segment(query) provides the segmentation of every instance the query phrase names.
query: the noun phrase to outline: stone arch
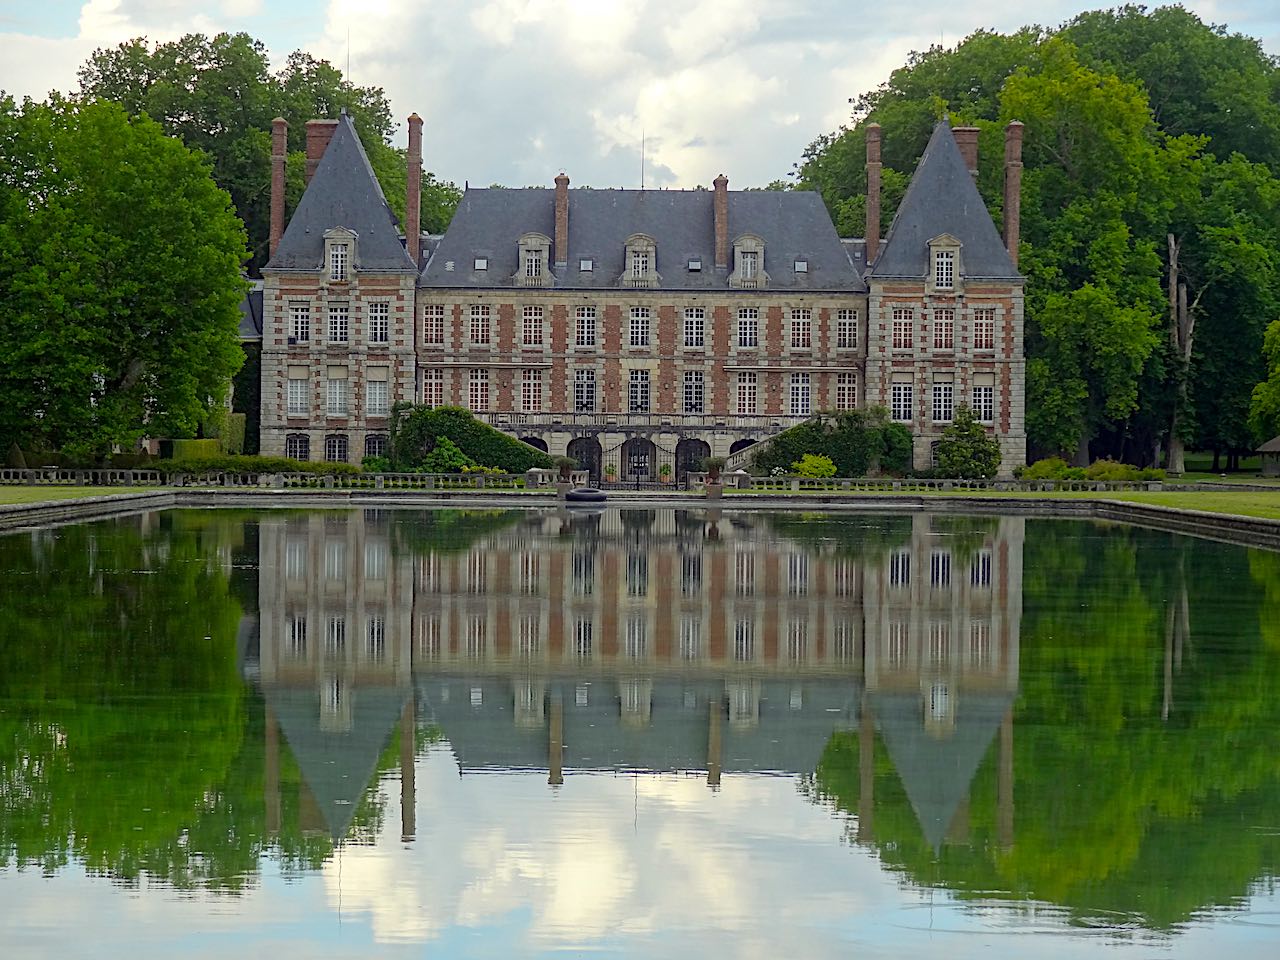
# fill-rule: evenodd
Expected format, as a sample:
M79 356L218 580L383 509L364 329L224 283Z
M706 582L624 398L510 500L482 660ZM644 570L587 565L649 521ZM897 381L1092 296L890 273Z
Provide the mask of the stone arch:
M758 442L752 438L745 438L734 441L728 450L731 455L755 445Z
M705 441L694 438L684 438L677 443L675 455L676 467L676 482L682 485L688 472L699 472L702 468L702 461L711 455L710 445Z
M624 473L619 479L633 481L653 481L657 479L657 449L655 443L647 437L636 436L630 438L622 445L620 470Z
M548 443L540 437L532 436L526 436L518 438L523 442L545 453L549 452Z
M601 475L602 448L596 437L579 437L570 441L567 447L566 455L577 460L579 470L585 470L589 473L592 483L599 484Z

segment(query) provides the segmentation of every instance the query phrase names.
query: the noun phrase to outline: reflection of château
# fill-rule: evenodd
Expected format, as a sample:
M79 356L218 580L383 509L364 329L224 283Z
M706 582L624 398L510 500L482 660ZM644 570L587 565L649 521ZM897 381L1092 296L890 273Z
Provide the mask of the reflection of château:
M590 513L545 511L459 518L447 531L421 526L437 518L405 511L305 515L263 519L260 526L260 679L274 723L268 723L269 767L279 724L313 794L303 803L339 839L394 724L403 723L406 836L412 834L412 715L441 725L462 769L543 769L554 784L574 769L704 770L714 786L724 771L811 773L834 729L879 730L932 846L963 812L972 775L1001 726L1001 811L1012 808L1003 775L1011 742L1008 715L1017 686L1023 522L1012 518L982 520L927 516L804 520L713 511L609 510Z

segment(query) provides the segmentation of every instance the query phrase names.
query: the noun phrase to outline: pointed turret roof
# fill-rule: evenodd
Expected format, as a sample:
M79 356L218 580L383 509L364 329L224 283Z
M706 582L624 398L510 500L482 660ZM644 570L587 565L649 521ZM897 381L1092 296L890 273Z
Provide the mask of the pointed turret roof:
M343 112L340 116L330 142L285 231L276 252L267 265L266 269L317 270L322 266L325 231L337 227L349 228L357 234L357 265L359 269L385 271L416 271L402 243L397 219L388 204L349 115Z
M945 119L937 124L900 205L870 275L875 278L924 278L929 268L929 241L945 233L961 241L961 275L971 279L982 278L1020 279L956 143L949 122Z

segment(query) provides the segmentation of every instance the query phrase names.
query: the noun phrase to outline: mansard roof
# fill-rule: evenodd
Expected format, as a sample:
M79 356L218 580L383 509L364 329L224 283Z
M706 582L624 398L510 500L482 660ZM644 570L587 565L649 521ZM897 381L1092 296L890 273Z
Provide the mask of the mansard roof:
M552 267L557 288L614 289L625 268L626 241L636 233L652 237L656 244L656 269L661 289L713 291L727 289L729 269L715 267L713 190L642 190L577 188L569 190L569 239L567 256L557 250L555 259L567 264ZM729 191L728 196L729 242L749 233L764 240L768 290L865 292L866 288L817 193L801 191ZM475 188L466 191L450 225L420 276L419 287L510 287L518 268L518 239L530 231L555 236L553 188ZM794 260L807 260L806 273L795 273ZM473 270L476 257L488 260L487 270ZM701 271L687 269L691 259L701 260ZM580 270L582 260L592 260L591 271Z
M276 252L265 269L318 270L322 266L325 230L345 226L357 235L357 269L382 271L415 270L402 242L397 219L388 204L349 116L343 111L325 152L284 233Z
M897 278L924 279L929 269L929 242L943 234L950 234L961 242L961 275L968 278L1022 279L1013 264L955 141L949 122L944 120L937 124L900 205L870 275L876 279Z

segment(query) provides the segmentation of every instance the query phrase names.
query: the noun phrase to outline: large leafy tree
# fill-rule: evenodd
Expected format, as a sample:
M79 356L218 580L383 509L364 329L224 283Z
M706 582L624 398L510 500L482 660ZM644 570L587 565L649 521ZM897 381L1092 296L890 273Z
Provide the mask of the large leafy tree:
M134 442L145 430L155 435L193 435L201 420L224 401L230 379L244 360L237 342L245 237L227 194L214 183L205 162L147 118L131 119L120 105L106 103L0 103L0 357L0 447L17 441L97 455Z

